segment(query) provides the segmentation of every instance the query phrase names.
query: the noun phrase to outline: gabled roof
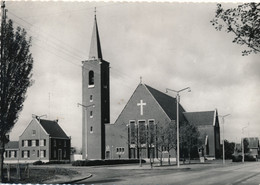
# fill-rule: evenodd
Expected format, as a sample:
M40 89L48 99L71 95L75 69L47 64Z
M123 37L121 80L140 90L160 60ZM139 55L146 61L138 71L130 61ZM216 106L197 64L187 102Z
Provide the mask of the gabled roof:
M94 23L92 35L91 42L90 46L89 59L102 59L102 54L100 41L98 29L96 17L96 16L95 14Z
M58 120L52 121L51 120L37 119L38 120L40 124L50 137L57 138L63 138L67 139L69 138L60 126L59 127Z
M176 98L174 98L153 88L147 85L144 86L149 90L149 91L151 94L162 108L171 120L176 120L177 114L177 102ZM186 111L184 109L180 104L179 107L179 116L180 122L185 120L185 119L182 113Z
M258 148L259 146L259 139L256 137L251 137L249 138L245 138L248 142L249 143L248 148Z
M189 122L198 126L201 125L214 125L215 111L203 111L201 112L185 112L183 113L188 122Z
M18 149L19 147L19 141L10 141L5 145L5 149Z

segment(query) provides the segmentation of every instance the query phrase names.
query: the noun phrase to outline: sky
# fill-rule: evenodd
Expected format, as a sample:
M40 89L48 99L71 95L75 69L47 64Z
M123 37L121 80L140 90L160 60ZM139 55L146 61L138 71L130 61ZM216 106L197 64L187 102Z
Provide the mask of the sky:
M243 137L260 137L260 119L258 111L260 106L259 90L260 80L260 68L259 55L242 56L241 52L245 47L232 43L233 35L222 31L216 31L210 22L214 17L217 3L152 3L128 2L115 3L93 2L42 2L6 1L6 7L8 11L7 16L14 21L14 25L25 28L28 35L32 37L32 45L31 50L34 60L33 77L34 83L28 90L26 99L18 120L10 134L10 140L17 140L32 119L32 113L39 116L46 115L45 119L59 119L59 124L72 139L72 146L81 148L82 107L77 107L77 103L81 103L82 95L82 61L88 59L89 50L94 20L94 6L97 10L97 19L103 55L103 59L110 62L110 99L111 123L114 123L142 78L142 82L163 92L167 88L179 90L189 86L192 92L181 92L181 103L187 112L218 110L219 115L231 114L224 119L224 139L237 142ZM224 8L236 7L238 4L224 3ZM223 136L223 124L221 119L221 139ZM175 98L176 93L169 94Z

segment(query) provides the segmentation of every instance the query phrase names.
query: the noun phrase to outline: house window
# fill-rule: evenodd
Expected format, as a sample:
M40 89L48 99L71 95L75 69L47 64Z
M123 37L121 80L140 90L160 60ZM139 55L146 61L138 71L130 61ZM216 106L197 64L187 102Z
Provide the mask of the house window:
M42 158L46 157L46 150L41 150L40 153L40 157Z
M116 150L116 154L121 154L119 155L124 154L124 147L117 147Z
M56 140L54 138L53 142L53 146L56 147Z
M29 158L29 151L23 151L22 155L23 153L23 156L21 157L25 158Z
M40 146L46 146L46 139L41 139L40 142Z
M65 139L64 142L64 147L66 147L67 143L66 145L67 141Z
M15 151L11 151L11 158L15 158L16 156L15 155Z
M39 140L36 140L36 146L39 146Z
M93 86L94 84L94 73L91 69L91 71L89 71L89 86Z
M8 157L11 158L11 151L8 151Z
M90 102L93 102L93 95L90 95Z
M91 125L90 129L90 133L93 133L93 127Z
M37 150L37 157L39 157L39 150Z
M66 158L66 150L64 150L63 155L64 158Z
M35 147L36 145L36 140L32 140L32 146Z
M90 111L90 118L93 118L93 111Z
M35 136L36 134L36 130L32 130L32 136Z
M26 140L24 140L24 147L28 147L28 141Z
M29 147L32 146L32 140L28 140L28 145Z

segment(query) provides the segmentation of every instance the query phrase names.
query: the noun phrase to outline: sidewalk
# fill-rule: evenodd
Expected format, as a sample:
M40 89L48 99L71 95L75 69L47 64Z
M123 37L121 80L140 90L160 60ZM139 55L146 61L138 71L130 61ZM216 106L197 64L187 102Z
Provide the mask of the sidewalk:
M58 165L60 166L51 165L48 167L69 168L78 172L78 174L71 177L67 176L55 175L55 179L51 179L44 182L42 183L51 184L70 184L75 183L81 180L87 179L92 177L92 176L91 172L90 174L88 168L102 168L107 170L111 169L122 170L163 170L168 169L166 170L183 171L190 170L198 168L210 168L215 167L213 168L223 167L222 163L216 162L218 163L214 162L213 163L209 162L210 163L200 163L184 164L184 165L181 163L179 168L175 163L170 163L173 165L168 165L164 163L162 167L157 163L153 164L153 168L151 168L150 163L143 163L141 167L139 164L133 164L115 165L85 166L74 167L69 165Z
M92 175L92 174L86 172L86 169L82 168L74 168L72 169L78 172L78 174L71 177L69 176L59 175L55 175L55 179L50 179L46 181L43 182L43 184L69 184L74 183L81 180L87 179L93 176Z

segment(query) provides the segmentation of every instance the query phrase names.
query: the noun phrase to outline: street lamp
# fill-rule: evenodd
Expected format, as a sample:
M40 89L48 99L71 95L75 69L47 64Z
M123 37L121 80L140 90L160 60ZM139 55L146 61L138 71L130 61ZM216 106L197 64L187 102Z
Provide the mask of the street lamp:
M222 117L223 129L223 139L222 137L223 141L223 146L222 144L223 148L223 164L225 164L225 152L224 139L224 118L232 114L227 114L223 116L219 116Z
M190 87L189 87L182 89L178 91L166 88L166 93L168 93L168 91L172 91L178 94L176 95L177 105L177 167L181 166L180 165L179 157L180 153L179 144L179 107L180 97L179 93L183 91L188 90L188 92L192 92L191 91Z
M85 159L86 159L87 154L86 151L87 147L87 143L85 139L86 135L85 135L87 123L87 109L90 107L95 107L95 104L88 105L88 106L78 103L77 105L78 107L81 106L86 109L84 109L85 115L84 113L85 117L85 124L82 125L82 134L83 132L82 137L82 158Z

